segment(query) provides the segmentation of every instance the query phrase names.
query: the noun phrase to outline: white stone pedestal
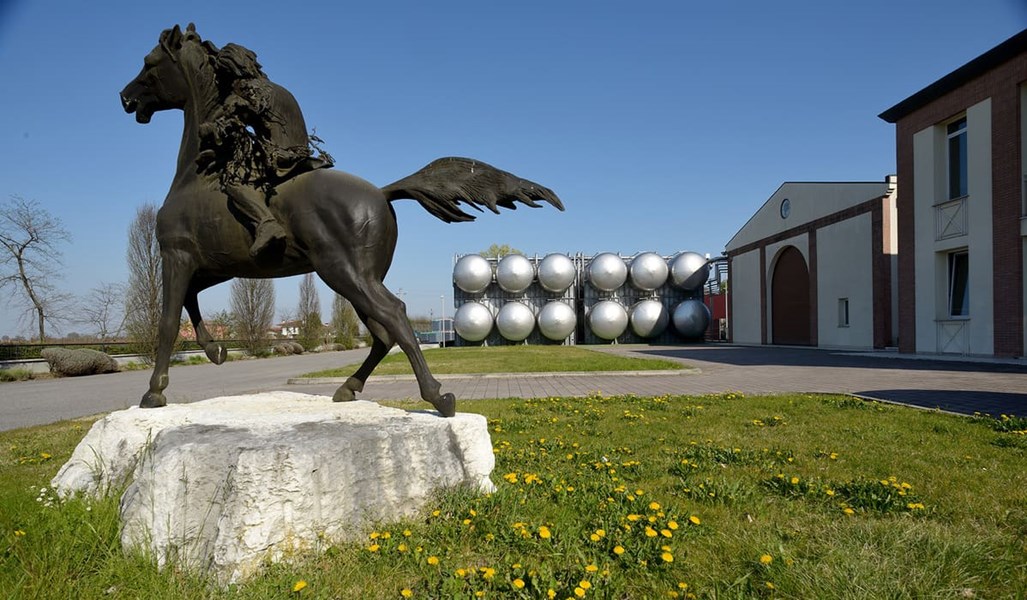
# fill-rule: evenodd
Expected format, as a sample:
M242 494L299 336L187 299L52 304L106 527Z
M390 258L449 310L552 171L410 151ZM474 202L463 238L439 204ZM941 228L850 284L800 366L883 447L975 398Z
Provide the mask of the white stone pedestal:
M354 539L369 522L394 519L415 513L434 490L466 484L484 492L495 490L489 476L495 463L485 417L463 413L447 419L434 412L409 412L368 402L332 403L330 398L289 392L276 392L221 398L154 409L132 408L112 413L95 424L51 483L62 496L77 493L100 496L130 482L121 500L123 546L149 550L161 566L171 560L188 568L212 569L223 582L239 581L256 572L262 564L332 541Z

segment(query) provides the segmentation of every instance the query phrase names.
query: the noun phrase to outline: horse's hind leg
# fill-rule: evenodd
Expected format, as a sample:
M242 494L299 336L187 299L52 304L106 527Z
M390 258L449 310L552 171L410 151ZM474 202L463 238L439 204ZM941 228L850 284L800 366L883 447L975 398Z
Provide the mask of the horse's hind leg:
M227 358L227 347L214 339L205 326L198 305L198 292L224 282L228 278L204 278L194 277L190 284L185 296L184 305L194 329L197 343L203 348L206 355L211 362L218 365L224 363Z
M440 394L441 385L431 374L418 345L414 332L407 319L403 302L390 293L382 282L358 275L345 267L338 267L332 270L318 271L323 280L334 290L349 299L359 313L367 316L367 325L374 321L384 330L387 337L399 345L408 358L417 379L422 399L430 403L444 416L449 417L455 415L455 397L452 393ZM358 372L361 376L366 366L368 376L377 362L372 364L370 355ZM391 344L386 347L384 339L379 338L382 344L378 351L384 356ZM355 374L354 385L359 382ZM376 355L374 347L371 355Z
M372 346L370 352L360 367L333 395L333 400L337 402L354 400L356 393L362 392L366 381L377 366L388 353L394 344L388 334L387 330L377 322L358 312L359 319L367 326L372 338Z

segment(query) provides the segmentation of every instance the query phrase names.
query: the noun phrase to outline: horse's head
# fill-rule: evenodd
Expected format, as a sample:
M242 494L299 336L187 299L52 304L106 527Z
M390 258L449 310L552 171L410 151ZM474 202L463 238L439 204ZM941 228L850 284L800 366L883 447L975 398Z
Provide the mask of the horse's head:
M137 123L148 123L155 112L184 107L189 98L189 84L180 57L184 41L200 41L193 25L189 24L185 32L176 26L161 33L158 44L145 56L142 71L127 84L120 94L122 105L127 113L135 113Z

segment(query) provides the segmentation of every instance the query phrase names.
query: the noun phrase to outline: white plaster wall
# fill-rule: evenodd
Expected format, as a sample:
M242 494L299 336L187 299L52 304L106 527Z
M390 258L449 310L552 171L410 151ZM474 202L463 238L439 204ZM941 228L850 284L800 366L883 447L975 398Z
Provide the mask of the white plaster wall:
M948 268L948 252L964 248L969 249L969 319L966 323L965 349L969 354L988 355L994 354L992 214L991 102L987 99L967 109L968 193L968 234L936 241L935 205L947 201L946 170L946 132L944 124L927 128L914 135L915 284L916 288L916 351L930 353L939 352L938 321L947 320Z
M732 257L729 290L731 304L730 313L733 341L737 343L758 344L762 342L761 331L759 250L757 249Z
M823 347L837 347L869 349L873 347L873 290L872 267L872 220L870 212L817 230L817 250L818 344ZM849 305L849 327L840 327L838 321L838 302L839 298L847 298Z
M883 182L789 182L782 185L732 238L726 246L728 251L762 240L779 233L872 199L887 194L889 184ZM780 216L780 204L785 197L789 199L791 211L787 219Z

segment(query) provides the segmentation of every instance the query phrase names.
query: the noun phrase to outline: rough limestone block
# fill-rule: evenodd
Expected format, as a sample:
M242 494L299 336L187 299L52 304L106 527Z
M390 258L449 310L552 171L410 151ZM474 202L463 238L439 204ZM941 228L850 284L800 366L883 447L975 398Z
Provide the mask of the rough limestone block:
M71 493L104 494L130 473L132 481L121 499L122 545L151 551L161 566L170 560L192 568L212 569L223 582L239 581L256 572L265 561L276 561L298 551L316 548L325 541L355 539L369 522L394 519L415 513L434 490L466 484L485 492L495 490L489 476L495 463L485 417L462 413L446 420L433 412L409 412L368 402L332 403L330 398L287 392L273 392L150 409L132 408L114 413L97 422L52 482L62 496Z

